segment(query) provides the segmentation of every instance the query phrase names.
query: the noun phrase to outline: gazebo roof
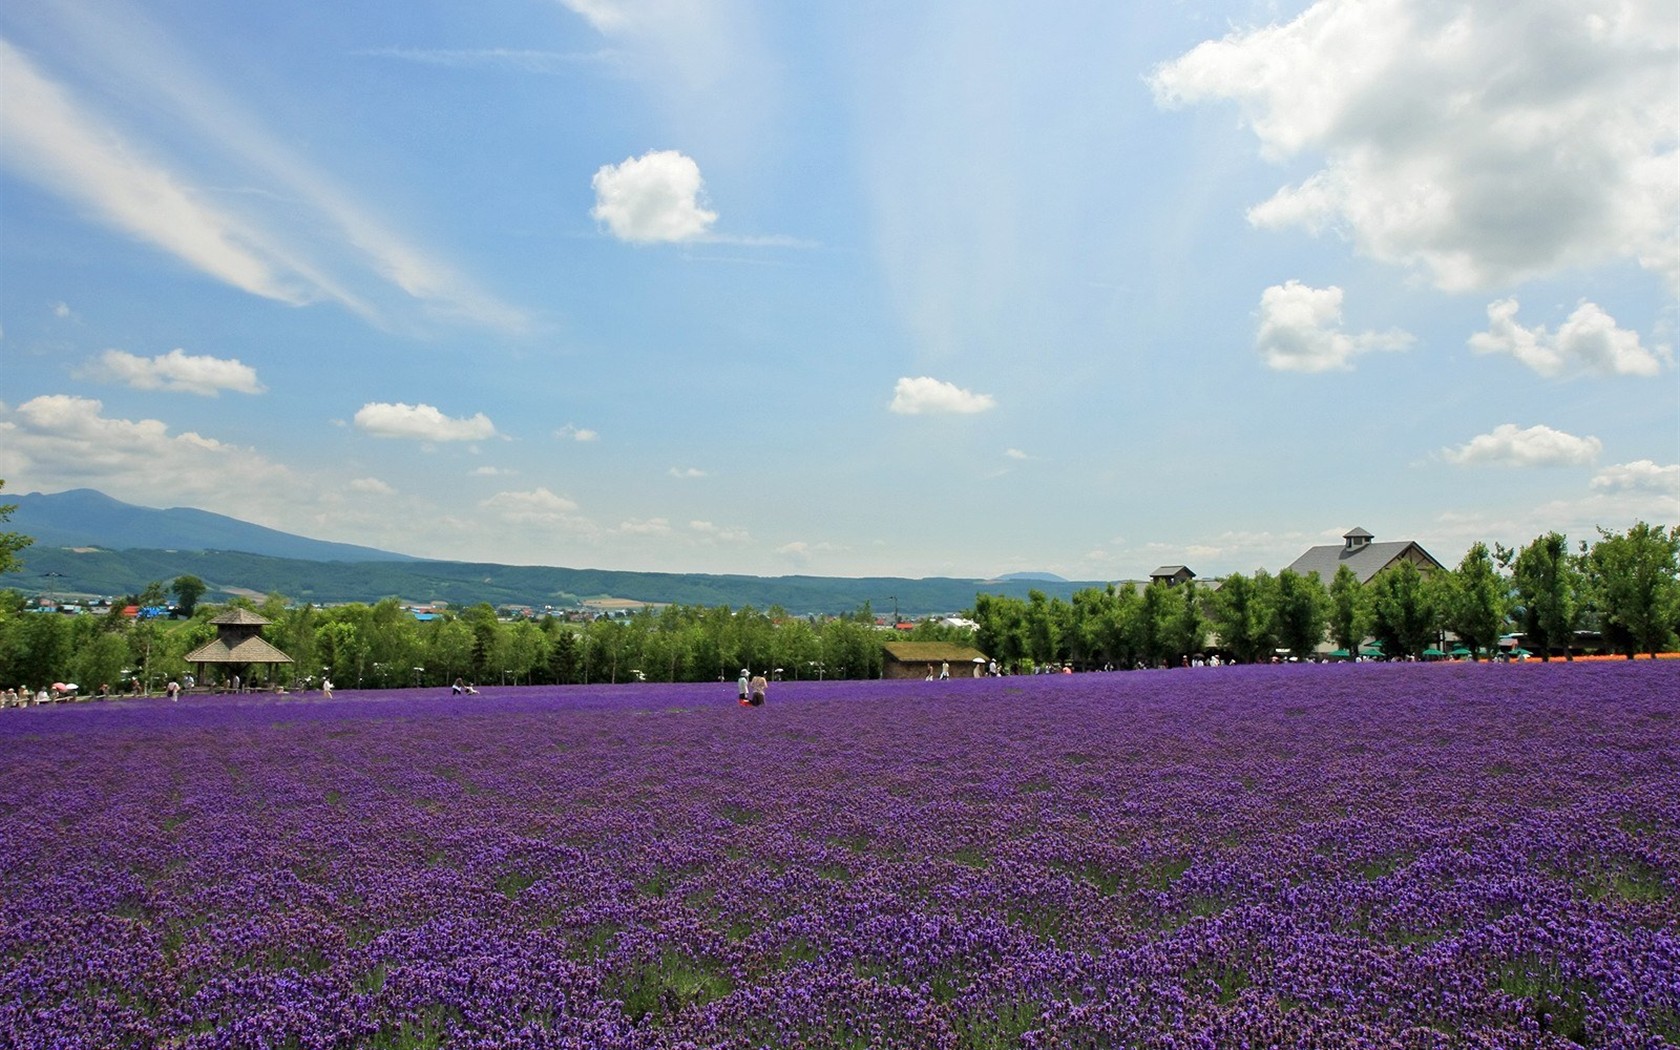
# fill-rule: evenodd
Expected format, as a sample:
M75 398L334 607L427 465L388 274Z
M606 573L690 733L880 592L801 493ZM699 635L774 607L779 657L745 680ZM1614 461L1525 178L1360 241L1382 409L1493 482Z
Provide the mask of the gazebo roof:
M232 607L207 621L212 625L267 626L271 621L250 610L239 607Z
M260 664L288 664L293 662L291 658L257 635L241 638L218 638L185 655L184 662L191 663Z

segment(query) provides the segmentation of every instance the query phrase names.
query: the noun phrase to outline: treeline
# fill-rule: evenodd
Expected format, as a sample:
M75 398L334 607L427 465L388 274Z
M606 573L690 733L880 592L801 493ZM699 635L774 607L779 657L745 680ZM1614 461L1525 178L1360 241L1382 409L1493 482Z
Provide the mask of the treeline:
M183 657L217 635L209 619L233 605L249 608L271 621L262 636L293 659L292 665L246 671L249 684L308 688L328 676L342 689L448 685L458 678L474 684L576 684L639 681L733 681L741 668L780 674L784 679L880 677L885 639L867 605L850 617L822 620L789 616L782 609L670 606L617 619L575 624L556 619L500 621L486 603L419 621L395 599L325 608L295 604L276 594L259 603L239 600L221 607L177 600L186 617L123 617L120 603L106 616L26 613L20 596L7 591L8 599L0 611L0 684L39 686L56 681L76 681L85 696L105 683L118 690L137 677L154 689L193 670ZM916 640L952 640L969 634L928 622L902 634ZM167 605L166 588L158 584L126 601L144 610ZM184 576L172 586L178 599L195 597L203 584Z
M973 632L926 623L896 637L970 643L1008 668L1067 663L1080 668L1172 666L1213 651L1240 662L1266 661L1280 650L1307 657L1327 638L1350 654L1371 638L1388 658L1418 656L1450 635L1478 658L1495 651L1502 634L1519 631L1536 655L1574 655L1579 631L1595 632L1607 647L1627 655L1671 649L1680 626L1680 530L1640 524L1572 547L1562 535L1550 532L1518 550L1475 544L1454 569L1426 572L1402 562L1363 585L1344 567L1330 581L1289 572L1229 576L1217 588L1186 584L1088 588L1064 600L1033 591L1025 598L980 594L969 614L979 627ZM308 687L328 675L341 687L445 686L458 678L477 684L602 683L733 679L742 667L794 678L875 678L881 674L885 640L867 603L851 616L818 620L770 608L674 605L625 618L577 625L555 619L499 621L489 604L469 606L421 623L394 599L323 608L273 595L259 603L236 601L272 621L263 636L293 659L291 666L248 672L254 683ZM75 681L85 693L141 678L151 689L189 672L184 656L216 636L210 618L228 606L199 606L203 581L187 575L119 602L107 616L26 612L21 594L0 591L0 686ZM124 603L150 610L165 607L173 590L179 617L122 615Z
M1638 523L1621 535L1601 530L1597 541L1571 548L1565 536L1551 531L1518 550L1475 543L1455 568L1439 572L1402 561L1363 584L1344 564L1330 581L1289 571L1227 576L1216 588L1154 581L1142 588L1123 585L1077 592L1066 602L1035 592L1025 600L982 595L976 601L977 647L1006 664L1071 664L1079 668L1172 666L1213 651L1240 662L1268 660L1280 651L1308 658L1327 637L1344 653L1356 655L1367 638L1389 658L1419 657L1451 635L1476 659L1493 653L1502 635L1520 632L1536 656L1575 655L1578 632L1596 632L1608 649L1628 655L1670 650L1680 629L1680 530Z

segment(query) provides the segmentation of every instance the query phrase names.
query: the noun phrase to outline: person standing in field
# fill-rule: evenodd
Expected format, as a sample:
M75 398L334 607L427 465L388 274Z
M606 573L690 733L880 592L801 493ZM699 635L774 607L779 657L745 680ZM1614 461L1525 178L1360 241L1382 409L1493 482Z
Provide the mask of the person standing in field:
M749 702L752 707L762 706L765 702L768 683L763 673L753 676L749 684L750 697Z
M330 678L323 676L321 691L324 698L332 698L333 683Z
M749 692L750 686L748 669L742 667L738 679L738 702L744 706L749 704Z

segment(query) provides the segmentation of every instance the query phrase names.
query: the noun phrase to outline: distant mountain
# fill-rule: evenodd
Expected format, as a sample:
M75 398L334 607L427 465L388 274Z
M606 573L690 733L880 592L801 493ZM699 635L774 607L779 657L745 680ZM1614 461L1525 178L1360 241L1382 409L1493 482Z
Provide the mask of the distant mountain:
M1055 574L1042 572L1016 572L995 577L996 580L1005 582L1032 581L1037 581L1053 583L1067 583L1066 579Z
M1103 584L1070 582L1045 574L1017 574L1018 578L987 581L955 578L760 576L636 572L425 560L359 546L311 540L196 509L151 510L126 504L89 489L48 495L34 493L13 499L18 508L6 528L34 537L36 542L19 553L20 572L0 580L0 587L62 595L120 595L141 593L150 582L168 583L180 575L196 575L208 585L207 600L218 601L240 594L279 594L294 600L329 604L399 598L409 602L571 608L610 598L635 603L768 608L778 607L793 615L851 613L869 604L877 613L897 608L906 616L952 613L971 608L980 592L1024 598L1034 589L1065 600L1078 590Z
M17 507L7 528L33 537L40 547L98 547L114 550L234 551L280 558L330 562L415 561L412 557L364 546L310 539L193 508L152 509L125 503L88 488L50 494L32 493L14 498Z

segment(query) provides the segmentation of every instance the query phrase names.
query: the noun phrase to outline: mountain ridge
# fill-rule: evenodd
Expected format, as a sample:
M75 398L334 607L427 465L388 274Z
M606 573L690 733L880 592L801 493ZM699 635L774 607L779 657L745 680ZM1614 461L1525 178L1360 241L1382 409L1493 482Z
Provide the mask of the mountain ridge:
M181 575L196 575L209 586L212 600L252 593L278 593L292 600L331 604L396 597L412 603L489 604L563 609L609 598L636 603L768 608L776 605L795 615L853 612L867 604L879 611L896 606L906 616L956 612L971 607L980 592L1025 598L1032 589L1066 599L1076 590L1103 583L1018 579L781 576L765 577L740 574L661 573L418 559L351 545L309 540L203 511L187 514L154 510L137 518L153 546L120 546L137 535L133 530L101 533L96 526L102 515L124 520L121 508L142 511L91 490L72 490L78 499L58 501L57 510L86 508L86 515L74 528L43 512L40 493L19 497L10 527L37 540L18 554L22 573L0 580L0 586L57 594L110 596L140 593L151 582L167 583ZM204 533L166 531L165 525L201 523L210 518L219 545L193 548L190 538ZM302 558L236 548L239 542L292 550L284 541L301 541L303 550L333 553L333 557ZM230 529L229 522L247 526L250 531ZM383 557L353 557L368 550Z

